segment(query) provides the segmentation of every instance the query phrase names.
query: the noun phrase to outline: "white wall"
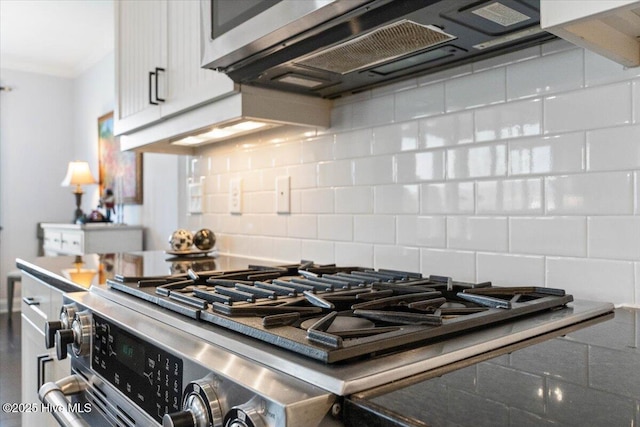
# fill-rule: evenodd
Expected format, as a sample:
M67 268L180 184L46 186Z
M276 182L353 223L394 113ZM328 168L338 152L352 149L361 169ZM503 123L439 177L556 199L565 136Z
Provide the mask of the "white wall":
M332 128L318 137L306 138L301 131L276 132L205 147L182 175L206 176L206 213L183 218L189 228L209 227L217 233L220 251L290 261L302 259L419 271L425 274L450 275L461 281L492 281L500 285L527 285L565 288L576 297L640 305L640 78L640 69L623 70L621 66L561 41L338 100L332 114ZM275 178L281 175L291 175L291 214L275 214ZM243 178L243 214L231 216L228 209L229 179Z

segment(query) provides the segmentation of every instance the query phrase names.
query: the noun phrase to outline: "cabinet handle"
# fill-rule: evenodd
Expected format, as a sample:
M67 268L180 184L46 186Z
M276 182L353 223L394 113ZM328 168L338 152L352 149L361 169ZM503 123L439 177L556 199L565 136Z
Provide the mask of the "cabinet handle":
M46 364L55 360L48 354L43 354L38 356L37 357L37 389L38 391L45 382L45 370Z
M155 76L156 74L155 83L155 97L156 101L163 102L165 102L165 99L158 96L158 88L159 72L165 72L165 69L163 68L156 67L155 70Z
M156 74L155 72L151 71L149 73L148 84L149 82L148 87L149 103L153 105L158 105L158 103L153 101L152 94L152 90L153 86L152 82L153 78ZM156 89L157 87L157 76L156 78Z
M34 299L36 298L32 297L23 297L23 302L28 305L31 306L35 305L39 305L39 302Z

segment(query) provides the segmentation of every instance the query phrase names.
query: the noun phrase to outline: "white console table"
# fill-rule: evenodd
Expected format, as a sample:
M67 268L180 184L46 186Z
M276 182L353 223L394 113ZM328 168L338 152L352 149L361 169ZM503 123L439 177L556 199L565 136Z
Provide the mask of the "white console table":
M44 237L43 246L44 252L46 256L69 255L81 255L89 253L106 253L139 251L143 249L143 227L109 223L70 224L58 223L41 223Z

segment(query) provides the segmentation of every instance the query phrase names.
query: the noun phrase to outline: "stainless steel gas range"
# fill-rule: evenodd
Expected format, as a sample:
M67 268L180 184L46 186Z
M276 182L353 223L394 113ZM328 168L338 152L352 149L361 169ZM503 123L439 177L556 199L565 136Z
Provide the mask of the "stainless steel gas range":
M528 287L496 287L489 283L466 283L439 276L424 277L419 273L304 263L292 265L248 265L244 268L198 270L196 263L187 266L185 271L162 276L118 275L87 292L67 294L59 322L48 322L46 332L49 347L55 345L59 358L71 357L72 376L44 385L39 392L42 402L64 406L69 398L76 408L90 403L91 412L58 411L54 413L62 425L175 426L327 426L354 425L354 420L345 413L344 402L350 395L447 366L600 317L611 315L612 304L577 301L560 289Z

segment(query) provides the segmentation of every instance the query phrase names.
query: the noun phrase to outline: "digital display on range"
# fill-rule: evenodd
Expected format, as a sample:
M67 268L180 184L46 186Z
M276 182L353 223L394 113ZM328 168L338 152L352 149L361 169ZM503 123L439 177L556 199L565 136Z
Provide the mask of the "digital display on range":
M164 414L179 411L181 407L183 367L183 363L181 359L149 343L118 326L94 314L95 328L91 361L93 370L128 397L130 401L152 416L161 424Z

